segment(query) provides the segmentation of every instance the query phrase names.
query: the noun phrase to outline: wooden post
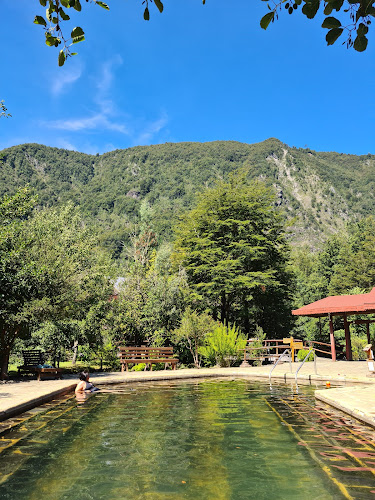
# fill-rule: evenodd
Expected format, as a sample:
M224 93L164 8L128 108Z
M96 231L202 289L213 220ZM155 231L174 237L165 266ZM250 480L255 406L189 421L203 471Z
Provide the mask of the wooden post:
M335 346L334 331L332 318L331 314L328 314L329 321L330 335L331 351L332 361L336 361L336 351Z
M366 324L366 329L368 344L372 343L370 341L370 324L369 320Z
M351 342L349 325L347 320L347 316L348 315L344 314L344 328L345 332L346 348L346 359L351 361L352 359L352 351Z

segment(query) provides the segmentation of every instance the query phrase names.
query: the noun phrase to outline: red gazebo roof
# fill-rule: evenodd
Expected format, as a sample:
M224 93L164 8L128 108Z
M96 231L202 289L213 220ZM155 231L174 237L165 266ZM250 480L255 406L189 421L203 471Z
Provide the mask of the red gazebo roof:
M292 311L292 315L308 316L319 317L326 316L329 314L335 315L350 314L357 314L364 313L366 314L375 313L375 286L370 292L366 294L331 296L317 301Z

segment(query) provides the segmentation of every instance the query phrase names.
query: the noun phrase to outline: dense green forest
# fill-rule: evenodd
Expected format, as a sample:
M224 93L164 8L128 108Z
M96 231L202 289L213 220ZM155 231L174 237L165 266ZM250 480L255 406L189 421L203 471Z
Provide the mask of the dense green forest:
M122 150L95 156L32 144L12 147L1 152L0 233L0 364L5 378L9 359L26 346L38 346L58 357L79 356L88 363L93 355L110 364L116 363L115 342L173 345L183 363L196 365L227 362L249 336L278 338L291 334L304 339L327 340L327 324L319 325L316 319L293 318L290 310L328 295L369 291L375 284L375 228L373 182L374 157L315 152L307 149L291 148L275 139L252 145L230 142L168 144ZM360 357L362 345L366 340L361 324L353 327L354 356ZM338 318L335 325L339 343L344 335Z
M129 148L95 156L34 144L25 144L1 151L0 194L13 194L19 186L29 185L33 192L38 195L40 206L52 206L70 201L79 206L86 217L93 217L101 228L102 243L111 248L115 257L119 257L122 247L134 230L133 225L142 222L151 226L163 241L171 240L171 228L181 213L192 206L197 192L214 185L216 181L241 168L247 168L249 179L260 178L276 189L277 203L291 222L291 240L293 245L307 242L316 249L330 235L343 228L348 220L372 214L375 210L374 181L375 155L358 156L335 153L321 153L306 149L291 148L276 139L270 139L253 145L230 141L206 143L181 143Z

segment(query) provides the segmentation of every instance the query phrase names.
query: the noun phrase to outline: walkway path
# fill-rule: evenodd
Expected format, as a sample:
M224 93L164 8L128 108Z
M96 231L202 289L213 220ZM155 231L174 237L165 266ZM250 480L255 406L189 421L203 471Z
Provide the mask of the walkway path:
M344 387L320 390L316 390L316 397L344 411L369 424L375 426L375 377L369 375L367 363L363 361L357 362L338 361L334 362L324 359L318 359L317 366L318 376L314 371L314 364L310 362L303 366L298 375L298 383L336 383L345 384ZM72 391L77 383L77 378L73 376L65 376L63 380L45 380L40 382L33 380L14 382L0 383L0 421L28 410L53 399L59 395ZM261 367L231 368L188 369L162 371L120 372L93 374L91 378L94 384L98 385L160 380L188 379L206 377L218 377L261 378L267 379L272 365L266 365ZM272 380L295 380L295 374L290 372L289 363L277 365L272 375ZM300 364L296 363L292 366L294 373Z

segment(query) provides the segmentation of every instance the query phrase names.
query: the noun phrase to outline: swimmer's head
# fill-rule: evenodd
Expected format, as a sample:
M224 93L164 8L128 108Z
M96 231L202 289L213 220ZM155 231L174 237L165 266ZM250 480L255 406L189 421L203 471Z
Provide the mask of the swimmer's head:
M82 381L87 381L89 377L89 372L87 371L82 371L80 374L79 379Z

